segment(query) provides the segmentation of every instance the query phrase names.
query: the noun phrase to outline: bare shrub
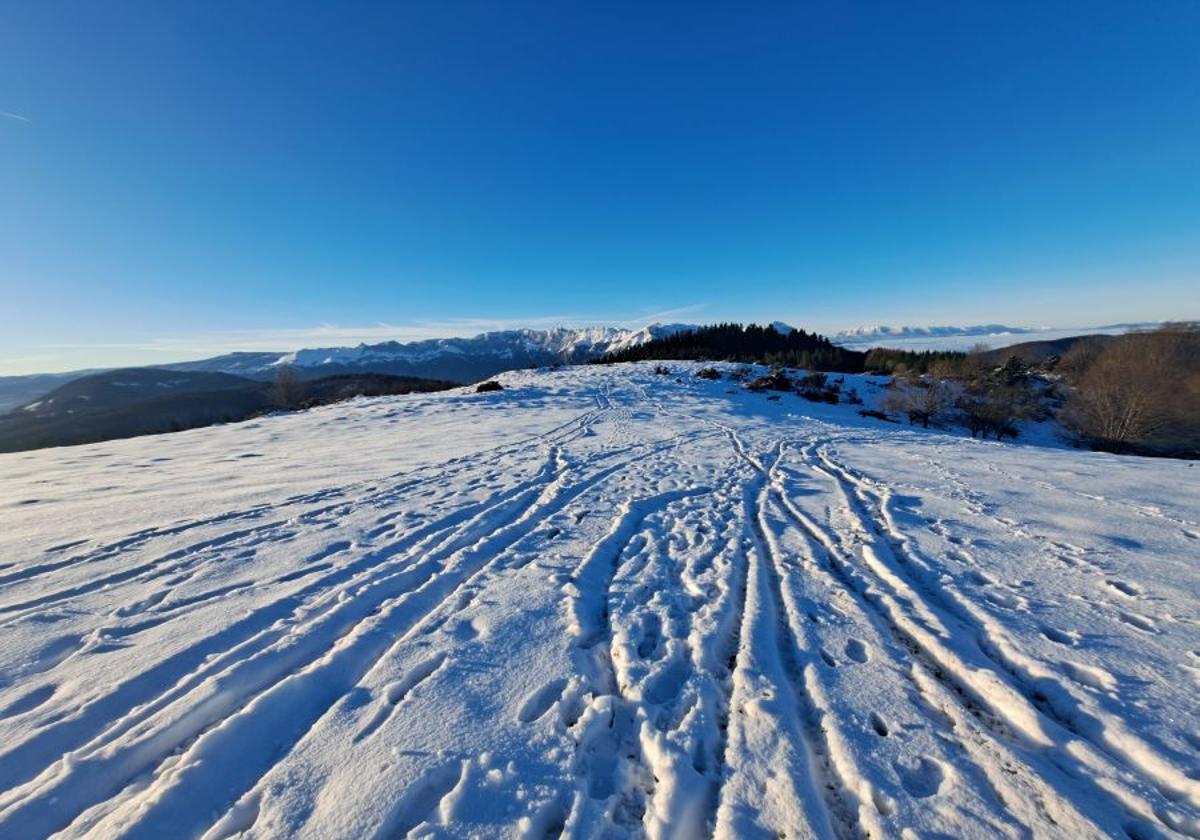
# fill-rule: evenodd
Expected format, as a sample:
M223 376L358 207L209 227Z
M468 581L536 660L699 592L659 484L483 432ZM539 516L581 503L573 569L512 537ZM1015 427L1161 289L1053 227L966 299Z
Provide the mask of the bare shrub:
M798 392L801 397L811 402L835 405L839 403L840 397L838 391L830 388L824 389L804 389Z
M781 370L773 370L768 374L757 378L747 383L742 387L752 391L760 391L771 390L788 392L794 390L794 382Z
M815 390L820 390L826 387L828 380L827 374L820 372L810 372L798 380L797 386L804 389Z
M288 365L283 365L276 369L274 381L271 390L271 400L278 408L291 409L299 407L303 399L304 393L304 386L294 369Z
M969 383L955 404L962 413L962 421L973 437L986 438L990 433L998 441L1007 436L1016 437L1018 433L1017 422L1028 416L1030 399L1028 389L1022 385L1012 385L993 379L983 379Z
M1077 384L1088 370L1102 354L1106 346L1106 342L1097 338L1087 337L1076 341L1062 357L1057 366L1056 370L1068 383Z
M906 416L911 426L919 422L924 428L928 428L931 421L936 422L952 402L952 394L945 384L937 380L910 379L906 380L897 379L889 390L883 401L883 407L885 411Z
M1166 450L1191 449L1200 444L1200 329L1196 325L1174 324L1149 332L1128 334L1110 343L1091 360L1078 375L1076 387L1064 413L1064 420L1084 439L1106 448L1120 449L1141 446Z
M965 377L971 370L971 364L968 358L945 358L934 361L930 366L930 375L935 379L940 380L955 379Z

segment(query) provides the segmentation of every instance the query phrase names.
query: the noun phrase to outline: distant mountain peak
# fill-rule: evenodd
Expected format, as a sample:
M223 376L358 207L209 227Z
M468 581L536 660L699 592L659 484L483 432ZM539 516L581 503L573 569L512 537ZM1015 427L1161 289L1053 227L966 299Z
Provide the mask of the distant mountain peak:
M374 372L471 382L511 369L587 362L604 355L695 327L691 325L654 323L635 330L608 326L530 328L485 332L472 337L435 338L408 342L390 341L346 347L305 348L285 353L235 353L204 360L168 366L173 369L223 372L259 379L271 378L281 366L293 367L304 377L344 373Z
M865 339L887 337L905 337L978 336L982 337L1000 335L1024 334L1034 332L1032 328L1011 326L1000 324L984 324L965 326L909 326L869 325L837 332L832 338L836 339Z

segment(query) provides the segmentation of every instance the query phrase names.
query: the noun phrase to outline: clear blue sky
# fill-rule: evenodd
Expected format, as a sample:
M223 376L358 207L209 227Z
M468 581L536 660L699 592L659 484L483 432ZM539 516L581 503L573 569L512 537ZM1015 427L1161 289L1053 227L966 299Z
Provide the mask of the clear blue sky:
M779 319L828 330L865 323L1007 323L1068 325L1200 316L1200 3L1180 2L814 3L544 3L56 2L4 3L0 37L0 373L170 360L220 351L474 331L477 327L588 321Z

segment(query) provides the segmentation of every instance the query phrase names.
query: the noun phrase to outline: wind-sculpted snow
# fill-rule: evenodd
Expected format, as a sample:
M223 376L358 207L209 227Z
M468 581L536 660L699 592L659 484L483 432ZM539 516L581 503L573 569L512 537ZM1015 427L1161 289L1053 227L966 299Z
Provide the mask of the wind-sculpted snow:
M0 837L22 838L770 837L1107 837L1128 839L1200 837L1200 472L1193 464L988 442L861 419L851 406L824 406L693 377L694 366L676 364L670 377L639 364L504 374L501 393L459 391L348 403L231 426L0 458ZM871 403L878 395L867 377L849 378Z

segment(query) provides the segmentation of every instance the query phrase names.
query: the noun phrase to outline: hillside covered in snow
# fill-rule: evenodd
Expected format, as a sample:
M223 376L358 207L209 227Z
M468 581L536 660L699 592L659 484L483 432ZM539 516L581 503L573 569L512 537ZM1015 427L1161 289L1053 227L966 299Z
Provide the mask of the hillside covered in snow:
M855 410L695 377L697 365L680 361L658 376L652 363L506 372L501 393L450 392L356 400L235 425L0 457L0 838L750 837L1161 838L1200 837L1200 573L1200 469L1193 463L1070 450L1043 436L1041 445L986 442L861 418ZM846 376L871 406L880 396L869 376Z

